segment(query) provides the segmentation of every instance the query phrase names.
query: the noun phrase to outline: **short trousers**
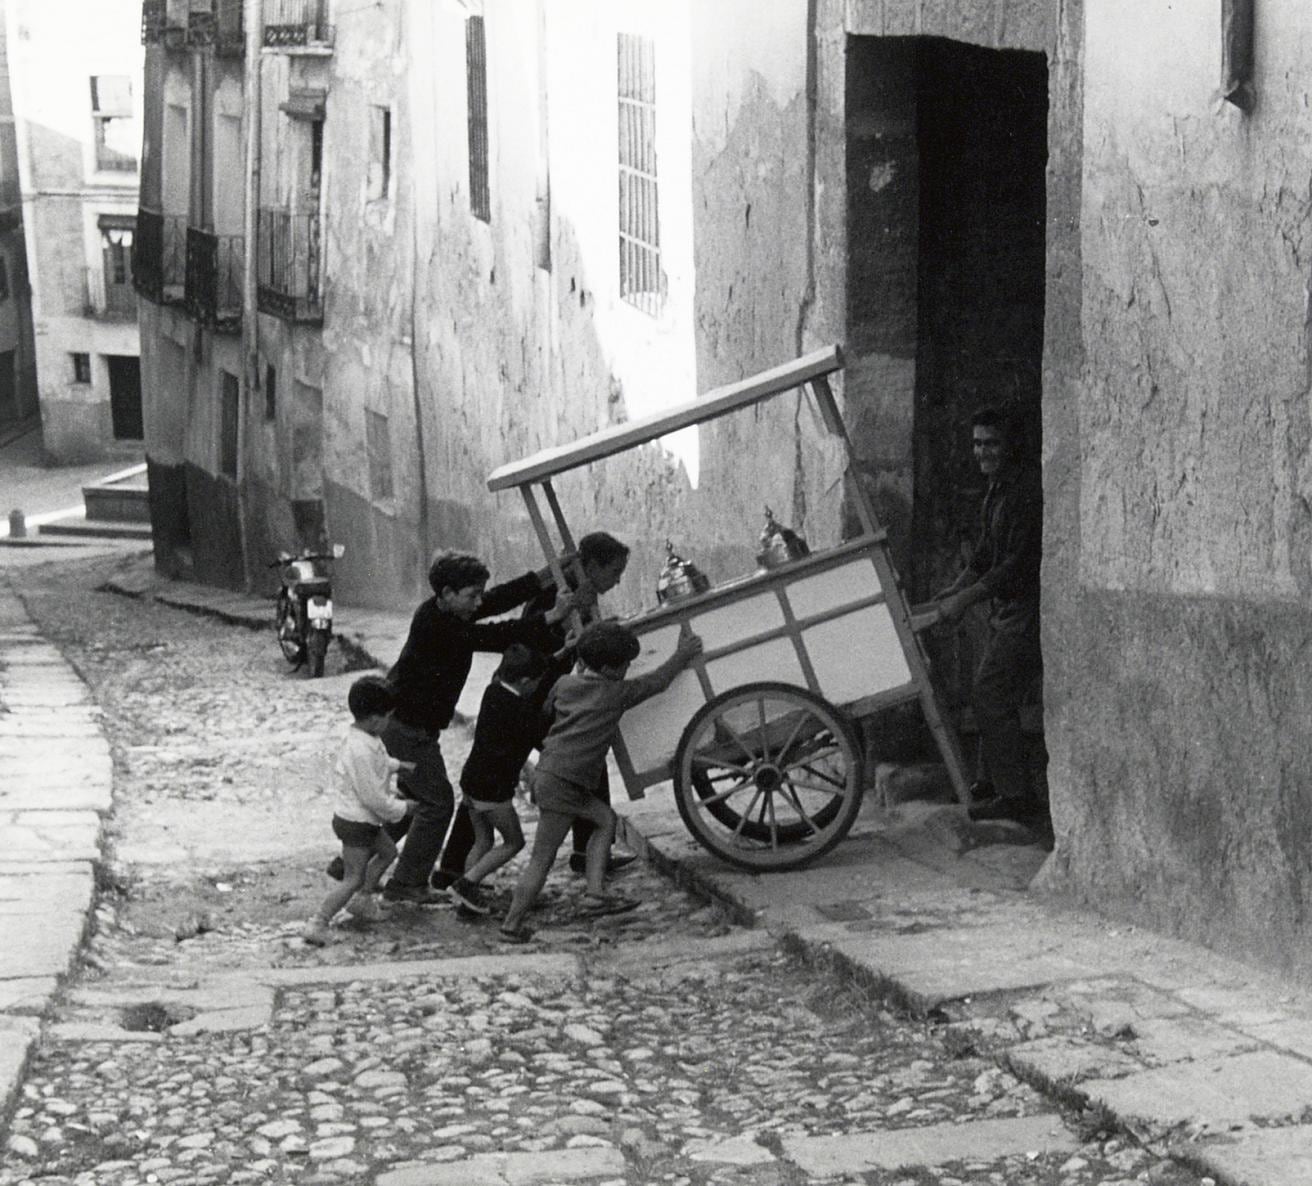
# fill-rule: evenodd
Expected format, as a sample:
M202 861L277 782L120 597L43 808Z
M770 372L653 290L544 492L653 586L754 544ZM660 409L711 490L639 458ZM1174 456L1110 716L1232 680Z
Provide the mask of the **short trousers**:
M535 775L534 788L539 811L550 811L576 818L595 819L600 801L592 791L582 786L538 769Z
M382 832L381 825L349 820L334 815L332 819L332 830L345 847L373 848Z
M476 813L486 813L513 805L513 798L494 800L475 799L466 793L461 800L470 811Z

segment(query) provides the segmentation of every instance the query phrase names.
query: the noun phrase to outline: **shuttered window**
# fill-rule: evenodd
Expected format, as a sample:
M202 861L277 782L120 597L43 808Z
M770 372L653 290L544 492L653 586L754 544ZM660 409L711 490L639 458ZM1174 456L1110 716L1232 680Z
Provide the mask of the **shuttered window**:
M618 157L619 205L619 293L624 300L651 314L658 312L663 300L664 285L660 262L657 167L655 137L656 109L654 44L650 38L622 33L618 34Z
M489 165L486 48L484 21L482 17L470 16L466 23L469 182L471 212L482 221L490 221Z

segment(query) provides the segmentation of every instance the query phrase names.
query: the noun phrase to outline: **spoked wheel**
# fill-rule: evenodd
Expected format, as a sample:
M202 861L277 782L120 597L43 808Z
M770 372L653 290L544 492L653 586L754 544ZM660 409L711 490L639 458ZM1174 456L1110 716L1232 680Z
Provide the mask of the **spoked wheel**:
M294 667L299 666L305 658L304 649L300 640L296 616L290 598L284 593L280 593L276 601L275 622L279 646L286 660Z
M782 683L760 683L740 687L710 700L692 718L679 741L674 764L675 803L686 826L700 844L728 863L752 870L784 870L803 866L831 850L849 831L860 809L862 788L861 751L852 728L844 717L820 697L804 689Z

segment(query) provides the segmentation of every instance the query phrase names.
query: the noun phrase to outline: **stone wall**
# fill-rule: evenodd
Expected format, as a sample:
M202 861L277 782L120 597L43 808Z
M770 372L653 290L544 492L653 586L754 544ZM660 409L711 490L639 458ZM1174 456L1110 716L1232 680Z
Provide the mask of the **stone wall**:
M1218 100L1220 19L1214 7L1108 0L1088 7L1085 55L1081 344L1061 361L1050 347L1048 523L1045 580L1050 745L1058 844L1046 878L1106 908L1292 968L1311 967L1308 777L1312 753L1305 657L1312 645L1309 483L1308 200L1307 67L1312 58L1312 20L1299 0L1275 0L1259 7L1256 104L1250 116Z

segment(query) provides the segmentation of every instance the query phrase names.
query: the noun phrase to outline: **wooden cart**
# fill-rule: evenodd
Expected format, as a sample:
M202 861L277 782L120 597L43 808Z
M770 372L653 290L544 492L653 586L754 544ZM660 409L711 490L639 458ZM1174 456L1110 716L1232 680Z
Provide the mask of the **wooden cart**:
M647 787L673 780L679 814L701 845L731 864L758 871L797 868L828 852L847 834L858 814L864 782L862 745L855 721L889 706L918 698L958 795L966 799L966 780L955 738L938 707L916 632L931 620L913 622L888 554L886 535L855 472L851 445L827 377L842 368L841 350L835 345L647 418L615 426L496 469L487 480L490 491L518 488L558 584L563 581L562 556L576 548L551 482L554 476L800 388L808 389L827 431L842 441L847 453L846 486L861 525L861 534L833 548L731 580L628 620L644 647L630 674L648 670L669 656L682 629L693 629L704 641L704 653L663 693L625 714L615 756L631 799L643 796ZM556 529L554 538L536 492L540 489Z

